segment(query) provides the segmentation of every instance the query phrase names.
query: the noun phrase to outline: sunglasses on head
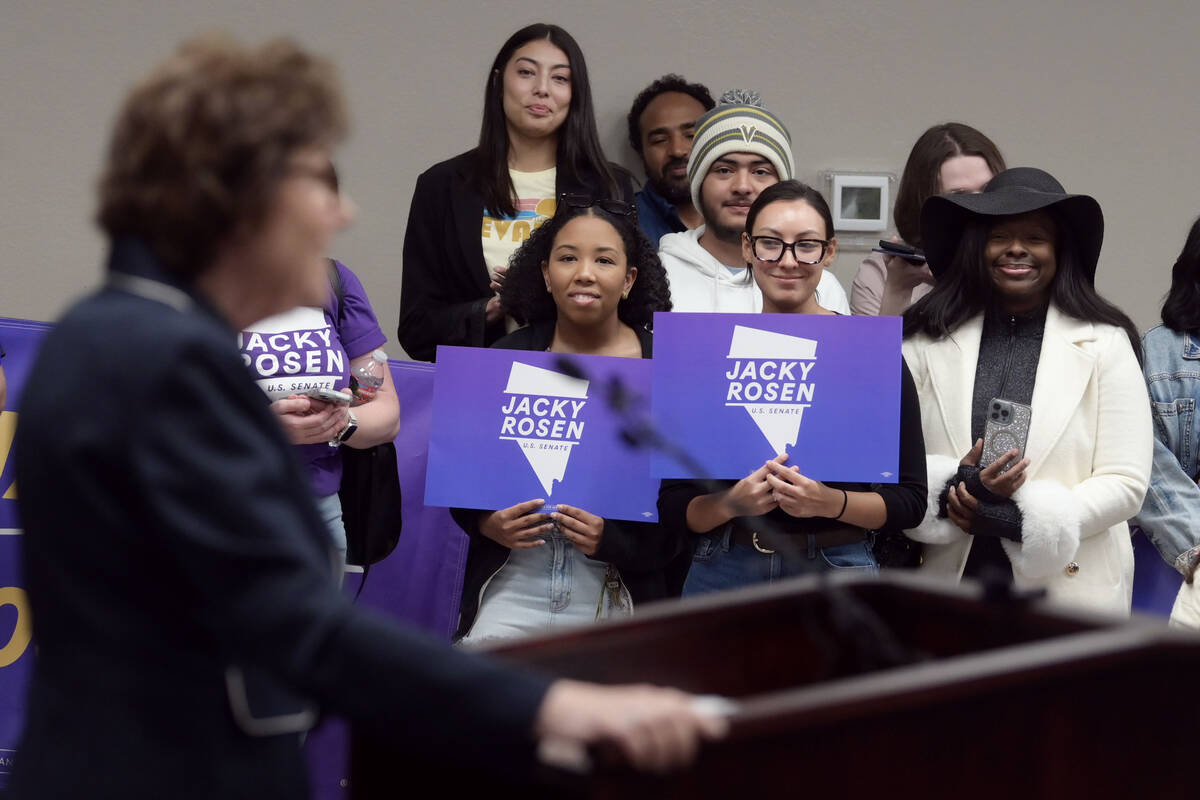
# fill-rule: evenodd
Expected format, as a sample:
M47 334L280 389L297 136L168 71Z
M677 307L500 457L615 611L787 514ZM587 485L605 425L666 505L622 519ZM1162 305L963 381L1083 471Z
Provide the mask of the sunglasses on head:
M609 213L621 216L636 216L636 206L622 201L609 199L598 199L589 195L564 193L560 197L562 205L569 208L582 209L597 207Z

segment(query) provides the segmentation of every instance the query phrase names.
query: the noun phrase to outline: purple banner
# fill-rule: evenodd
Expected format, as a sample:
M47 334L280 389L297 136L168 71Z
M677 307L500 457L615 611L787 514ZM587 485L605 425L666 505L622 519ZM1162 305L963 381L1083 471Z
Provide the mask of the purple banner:
M50 324L0 318L0 342L6 353L3 364L7 387L6 407L0 417L0 788L7 785L24 718L25 692L33 664L34 649L31 645L32 619L20 571L20 523L17 511L17 486L15 482L15 460L12 456L12 445L27 377L43 338L50 328Z
M535 498L544 498L548 505L566 503L606 518L655 521L658 482L650 478L648 452L630 447L621 438L623 422L614 405L630 408L647 397L652 364L642 359L571 355L491 349L439 347L433 401L434 408L425 499L427 505L499 510Z
M789 452L789 463L814 480L896 483L898 467L901 358L901 323L899 318L779 314L730 314L656 313L653 389L653 419L663 437L685 451L696 462L689 466L666 454L656 453L651 466L655 477L734 479L744 477L776 454Z

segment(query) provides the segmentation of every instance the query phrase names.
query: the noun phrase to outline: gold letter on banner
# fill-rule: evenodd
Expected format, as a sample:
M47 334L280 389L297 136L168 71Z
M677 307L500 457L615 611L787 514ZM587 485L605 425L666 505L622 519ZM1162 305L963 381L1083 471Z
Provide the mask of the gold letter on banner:
M4 469L11 451L11 447L15 432L18 415L14 412L0 412L0 471ZM0 487L0 497L7 500L17 500L15 481L8 487Z
M24 654L30 643L32 636L32 629L26 592L22 588L9 586L0 588L0 606L12 604L16 608L17 616L13 633L9 641L0 651L0 668L6 667L14 663Z

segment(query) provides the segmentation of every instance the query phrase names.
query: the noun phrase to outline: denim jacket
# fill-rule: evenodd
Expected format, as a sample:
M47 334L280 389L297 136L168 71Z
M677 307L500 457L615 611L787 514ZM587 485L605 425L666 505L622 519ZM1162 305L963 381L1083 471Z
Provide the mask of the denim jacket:
M1142 341L1145 360L1144 369L1150 395L1156 440L1150 485L1142 508L1132 521L1149 537L1166 561L1182 572L1194 561L1200 558L1200 490L1195 481L1200 468L1200 422L1196 414L1196 406L1200 398L1200 336L1195 332L1179 333L1160 325L1147 332Z

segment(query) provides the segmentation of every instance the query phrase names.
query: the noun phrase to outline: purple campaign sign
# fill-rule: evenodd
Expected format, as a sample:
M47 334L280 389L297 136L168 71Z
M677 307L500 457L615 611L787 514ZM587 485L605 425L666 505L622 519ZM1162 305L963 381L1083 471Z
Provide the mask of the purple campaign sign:
M639 359L439 346L437 358L425 499L427 505L499 510L535 498L544 498L549 505L565 503L606 518L655 521L658 483L650 477L648 452L632 448L621 440L621 418L609 405L615 386L623 387L625 395L647 397L652 364ZM576 369L562 369L564 358Z
M789 452L789 463L816 480L892 483L898 480L901 355L901 320L895 317L860 317L793 314L732 314L656 313L652 418L663 436L689 454L697 464L692 470L667 454L655 453L651 470L654 477L736 479L746 476L776 454Z

